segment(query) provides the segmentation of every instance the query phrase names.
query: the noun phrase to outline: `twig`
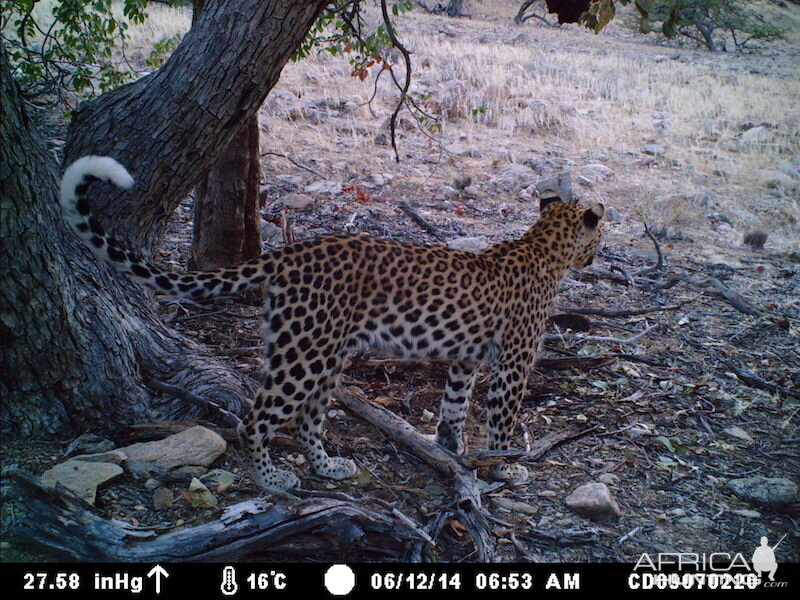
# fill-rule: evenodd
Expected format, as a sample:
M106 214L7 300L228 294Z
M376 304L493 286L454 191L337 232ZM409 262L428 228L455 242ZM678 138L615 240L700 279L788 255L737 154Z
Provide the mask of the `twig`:
M321 179L327 179L325 176L314 170L310 168L299 163L287 155L285 154L274 152L264 152L259 155L262 156L275 156L283 158L287 160L299 168L303 169L315 175Z
M513 532L509 536L510 540L524 560L533 563L537 562L529 553L522 543L518 540Z
M287 216L286 208L283 208L281 212L280 221L280 229L281 229L284 241L284 245L288 245L292 244L296 241L291 221Z
M650 239L653 242L657 256L657 261L655 265L641 269L633 274L633 277L637 277L657 271L663 266L663 256L657 240L650 230L648 224L644 222L644 229L646 234Z
M398 208L408 216L423 229L438 239L443 240L447 238L449 234L429 223L409 206L405 201L397 203Z
M635 309L610 310L588 307L567 307L559 306L558 310L570 313L589 315L595 315L612 318L635 316L656 312L676 310L699 299L702 295L702 293L682 302L673 305L648 307Z
M597 430L599 425L580 430L569 428L548 434L535 442L531 445L531 450L527 452L519 451L482 451L465 455L463 459L468 467L474 469L486 466L492 466L510 461L527 462L536 462L555 447L567 441L577 439Z
M800 399L800 392L796 392L778 385L770 383L766 381L755 373L746 369L738 367L728 361L727 365L729 369L735 373L739 380L750 387L765 390L783 396L790 396L794 398Z
M619 344L629 344L636 341L654 329L658 327L658 324L650 326L629 338L619 338L608 336L586 336L579 332L574 333L554 335L550 334L544 336L545 341L550 342L572 340L582 341L605 342Z
M742 313L753 316L761 315L761 311L749 304L737 293L730 289L716 278L712 277L701 281L693 282L696 286L703 290L705 294L722 299Z
M392 147L395 153L396 162L400 162L399 154L397 149L396 140L396 123L399 112L404 105L411 82L411 63L409 51L404 47L395 34L394 27L389 16L387 7L386 0L381 0L381 9L388 36L394 45L401 53L404 59L406 68L404 85L401 91L401 96L392 115L390 123Z
M478 489L475 471L467 467L462 459L421 434L411 425L390 411L367 401L361 391L356 388L344 389L340 387L333 393L339 402L355 414L379 429L385 434L405 447L416 456L445 475L452 478L456 493L455 497L454 508L443 511L437 520L442 526L448 515L458 519L468 530L475 544L479 562L490 562L495 556L493 539L488 530L488 526L482 513L480 493ZM429 534L432 539L436 539L439 529L434 528ZM421 556L421 549L416 548L411 556Z

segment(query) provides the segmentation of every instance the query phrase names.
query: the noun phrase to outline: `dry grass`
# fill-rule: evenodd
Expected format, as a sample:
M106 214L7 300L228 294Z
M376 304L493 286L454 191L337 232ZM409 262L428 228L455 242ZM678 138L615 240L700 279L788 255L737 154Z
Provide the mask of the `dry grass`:
M703 226L709 212L726 214L738 229L756 226L771 228L774 240L790 246L798 230L800 181L794 177L770 184L770 172L800 168L791 162L800 148L800 73L791 60L797 49L786 48L763 55L714 54L653 46L624 33L595 36L576 27L552 29L532 24L517 28L507 20L449 20L417 13L404 17L399 27L403 40L414 53L414 91L428 101L426 107L443 116L442 142L446 145L459 141L475 146L484 160L464 160L441 173L443 182L463 168L490 180L501 166L498 157L518 162L531 155L557 153L577 166L600 161L615 170L615 180L594 189L632 217L660 220L671 226ZM318 123L272 119L264 142L345 170L335 176L393 168L388 160L377 166L371 136L389 113L398 95L384 76L373 104L377 119L362 107L349 112L350 127L343 127L341 118ZM371 82L362 83L346 76L348 69L342 61L323 54L287 67L279 87L308 103L325 97L348 102L354 108L371 94ZM401 146L410 161L424 161L433 152L427 139L406 134ZM743 144L740 136L749 127L765 123L769 131L759 143ZM647 143L664 147L665 157L649 159L640 152ZM711 205L693 200L701 190L717 192ZM398 167L410 179L429 184L428 176L413 178L414 168ZM308 144L312 139L318 152L309 153ZM727 241L734 241L740 232L732 232ZM329 151L339 158L326 160Z
M472 150L450 161L436 162L441 151L408 120L400 142L404 162L397 166L387 148L375 147L374 139L397 101L397 92L386 74L381 78L373 104L365 106L373 91L373 79L362 82L349 76L350 67L344 60L321 53L288 67L263 110L264 148L294 156L339 181L356 180L371 173L393 172L419 195L435 196L439 185L466 171L478 182L489 182L505 164L540 156L559 157L578 171L582 165L600 162L615 170L613 181L599 182L584 194L599 196L633 219L654 219L671 226L703 228L709 212L726 214L736 229L723 241L735 243L745 228L759 226L772 230L771 242L789 248L800 230L800 163L800 77L797 26L786 41L758 54L741 55L659 47L615 23L599 37L576 26L549 28L530 22L520 27L512 25L517 3L492 2L466 3L474 18L454 20L413 12L397 19L401 38L413 53L414 79L412 90L428 110L442 116L442 130L435 137L446 146L459 142ZM189 29L191 11L151 4L149 22L132 28L126 56L135 63L143 60L154 43ZM769 6L768 12L788 25L800 24L800 10ZM749 126L767 124L765 138L753 144L742 144L741 135ZM655 158L641 154L644 144L662 145L666 155ZM703 189L715 191L711 204L694 200ZM339 111L313 108L321 100L341 106ZM401 61L396 61L397 76L403 76ZM287 168L287 163L274 162L274 167Z

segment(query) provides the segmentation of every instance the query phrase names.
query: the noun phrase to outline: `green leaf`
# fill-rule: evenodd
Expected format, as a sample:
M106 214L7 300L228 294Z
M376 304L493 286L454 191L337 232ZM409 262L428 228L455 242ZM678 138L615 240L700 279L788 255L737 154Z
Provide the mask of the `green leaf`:
M669 451L673 453L675 452L675 448L671 441L666 437L664 436L659 436L655 439L662 443L667 449Z

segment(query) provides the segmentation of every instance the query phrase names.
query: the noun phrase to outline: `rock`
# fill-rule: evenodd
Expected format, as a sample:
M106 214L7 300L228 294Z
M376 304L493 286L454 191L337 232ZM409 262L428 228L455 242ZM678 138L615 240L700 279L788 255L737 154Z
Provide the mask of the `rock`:
M658 157L664 156L666 154L666 150L661 146L654 144L648 144L643 147L642 152L645 154Z
M596 521L600 521L619 517L622 513L617 503L604 483L592 482L583 485L575 489L565 500L568 507L577 513Z
M445 152L455 156L467 156L475 158L480 158L482 155L478 149L468 146L460 142L456 142L444 147Z
M689 201L692 206L706 209L713 205L717 199L717 194L715 190L711 189L703 189L696 192Z
M605 165L599 164L589 164L581 168L581 174L587 178L595 181L610 180L614 178L614 171Z
M260 220L261 234L263 243L271 247L279 246L283 240L283 232L279 226L263 219Z
M323 180L309 185L304 188L305 193L311 193L324 194L337 195L342 192L343 185L339 182L327 180Z
M514 190L520 188L524 188L535 183L538 178L537 173L531 168L525 165L519 164L511 164L502 169L499 176L493 182L504 190Z
M770 189L773 189L783 187L787 188L793 185L794 182L791 176L779 170L773 169L763 169L758 172L758 179L761 184Z
M116 445L114 442L96 434L86 433L75 439L69 446L64 455L67 456L80 452L82 454L97 454L109 451L114 449Z
M502 497L492 497L492 502L497 506L508 511L518 514L536 515L540 512L537 507L528 503Z
M777 507L798 502L798 486L791 480L784 478L769 478L761 476L756 476L747 478L733 479L727 482L729 488L740 498L748 503L770 507Z
M293 193L289 193L275 201L275 204L283 205L289 208L300 210L307 208L314 204L314 198L307 194Z
M293 186L299 188L303 183L303 178L298 175L294 175L281 174L273 176L276 181L284 184Z
M539 194L549 190L557 191L562 200L570 203L573 199L573 193L570 171L562 171L554 175L542 178L536 181L535 188Z
M95 501L97 487L117 477L123 473L123 469L119 466L112 463L70 460L59 464L44 472L41 478L44 485L51 487L55 487L57 483L61 484L86 502L93 505Z
M760 144L768 142L771 137L771 132L766 126L756 126L748 129L741 134L740 141L743 144Z
M111 450L111 451L94 454L86 454L75 456L70 460L76 460L90 462L105 462L120 465L127 461L128 459L127 455L120 450Z
M610 473L604 473L598 477L598 481L607 485L614 485L620 482L620 478L616 474Z
M713 529L714 523L710 518L700 515L694 515L692 516L688 516L677 519L677 523L685 527L702 531L707 531Z
M448 248L478 254L487 248L489 244L487 238L480 236L475 237L463 237L452 240L447 244Z
M174 501L174 497L172 491L167 488L159 487L153 492L153 506L154 510L158 511L167 509L171 507Z
M615 208L611 206L606 206L604 216L604 220L608 222L619 222L623 220L623 215Z
M369 189L374 188L382 187L386 184L387 180L383 175L379 174L372 174L363 184L364 187Z
M592 180L588 178L581 175L580 174L577 178L577 180L578 184L583 186L586 187L593 187L594 184Z
M226 451L227 445L224 439L218 434L202 426L196 426L158 441L133 444L121 449L128 457L130 462L149 464L156 470L168 470L179 466L190 465L209 466Z
M200 479L205 485L213 487L217 493L221 493L227 490L236 480L236 476L229 471L221 469L214 469L203 475Z
M449 199L455 198L459 196L460 192L454 188L450 186L444 184L440 186L440 194Z
M194 508L213 508L218 505L218 500L200 480L195 478L190 483L188 490L181 490L180 493L187 502Z

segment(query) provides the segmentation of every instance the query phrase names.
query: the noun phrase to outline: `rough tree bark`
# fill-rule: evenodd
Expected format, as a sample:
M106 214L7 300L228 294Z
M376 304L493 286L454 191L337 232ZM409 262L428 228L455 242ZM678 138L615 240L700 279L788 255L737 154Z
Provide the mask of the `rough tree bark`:
M260 152L258 116L254 115L247 118L241 129L214 164L207 176L195 190L192 252L190 269L212 269L236 265L261 255L261 240L258 217L260 177ZM205 4L205 0L193 0L193 26L197 21Z
M17 85L11 76L4 45L0 51L0 94L3 117L0 121L2 195L0 201L0 265L3 281L0 292L0 428L5 434L28 435L35 432L65 432L86 429L105 431L124 424L160 418L182 418L205 415L203 409L155 397L143 379L157 379L192 391L239 413L243 412L248 385L194 342L171 331L153 315L150 295L122 286L118 276L106 269L64 226L57 203L57 166L40 141L37 131L25 113Z
M258 120L255 116L247 119L243 128L214 164L206 179L199 184L195 191L192 257L191 268L205 270L236 265L261 255L261 241L258 218L260 173Z
M178 204L208 173L225 148L229 146L247 119L255 114L278 79L283 68L327 3L323 0L281 1L207 0L197 21L167 61L156 73L108 93L79 108L71 122L65 149L65 165L86 154L111 155L126 166L137 181L133 194L114 192L95 199L94 208L114 236L130 246L151 252L160 238L168 219Z
M159 398L147 385L147 380L157 380L189 391L242 414L249 384L195 343L166 328L153 313L152 296L102 265L65 229L57 210L56 164L43 148L25 113L3 49L0 70L2 78L2 210L0 232L3 284L0 288L0 391L3 433L27 435L37 431L64 431L85 428L107 431L132 422L205 416L203 410L172 398ZM209 0L198 22L159 72L109 93L80 108L71 124L65 152L65 164L85 154L112 155L127 166L137 181L133 192L123 193L95 183L91 192L94 208L107 228L131 247L151 251L178 203L202 178L248 117L254 114L278 79L281 70L327 2L319 0L298 2Z

